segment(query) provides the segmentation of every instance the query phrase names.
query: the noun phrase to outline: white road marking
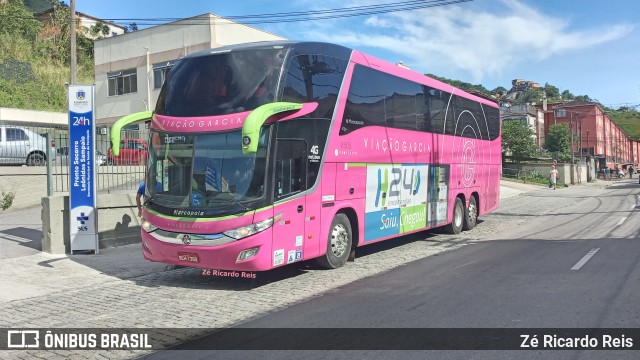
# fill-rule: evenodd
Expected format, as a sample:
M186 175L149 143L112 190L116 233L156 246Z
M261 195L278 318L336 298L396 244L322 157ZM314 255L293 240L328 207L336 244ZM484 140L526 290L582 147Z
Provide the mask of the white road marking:
M628 217L622 217L620 221L615 225L617 226L622 225L627 218Z
M593 248L577 263L569 270L578 270L593 256L598 252L600 248Z

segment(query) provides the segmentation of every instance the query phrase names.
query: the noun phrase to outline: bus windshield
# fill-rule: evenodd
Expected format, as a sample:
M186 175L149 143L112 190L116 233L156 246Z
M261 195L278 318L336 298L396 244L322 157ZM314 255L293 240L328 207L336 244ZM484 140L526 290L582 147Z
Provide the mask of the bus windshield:
M225 212L237 212L249 209L256 202L264 198L266 182L266 163L269 126L264 126L260 133L258 151L254 154L244 155L241 148L241 130L236 130L222 133L188 134L176 134L152 131L147 178L150 184L156 182L156 186L146 186L146 195L149 201L155 204L173 209L195 208L204 210L225 208Z
M276 100L279 78L286 50L282 49L274 50L252 50L238 51L184 58L177 62L170 72L159 96L155 113L162 115L180 117L207 116L222 115L252 110L259 106Z

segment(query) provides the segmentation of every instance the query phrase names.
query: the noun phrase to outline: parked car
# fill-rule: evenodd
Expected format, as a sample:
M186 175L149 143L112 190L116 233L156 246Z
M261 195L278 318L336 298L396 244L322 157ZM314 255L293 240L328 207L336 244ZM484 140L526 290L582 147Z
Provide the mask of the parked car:
M45 136L37 133L25 127L8 125L4 125L0 127L0 163L5 164L17 164L33 166L41 166L46 164L47 159L51 157L55 158L55 148L53 142L48 145Z
M107 163L115 165L144 165L146 161L148 153L148 143L142 139L132 138L126 138L120 140L120 151L118 156L113 156L111 148L109 148L107 156Z
M56 164L65 165L69 165L69 149L70 148L67 146L56 148L56 161L55 159ZM107 156L100 152L101 151L96 151L95 160L97 166L106 165L107 161Z

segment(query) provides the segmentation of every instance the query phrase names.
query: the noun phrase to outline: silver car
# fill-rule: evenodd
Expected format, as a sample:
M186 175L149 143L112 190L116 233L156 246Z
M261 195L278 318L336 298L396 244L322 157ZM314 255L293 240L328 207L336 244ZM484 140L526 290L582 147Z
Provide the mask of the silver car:
M56 149L57 154L56 158L55 163L61 165L70 165L69 160L69 149L68 145L63 147L60 147ZM96 151L95 158L95 163L97 166L106 165L107 161L106 155L105 155L99 151Z
M45 165L49 157L55 158L55 149L47 143L45 136L37 133L24 127L8 125L2 125L0 128L0 164L25 164L31 166L38 166Z

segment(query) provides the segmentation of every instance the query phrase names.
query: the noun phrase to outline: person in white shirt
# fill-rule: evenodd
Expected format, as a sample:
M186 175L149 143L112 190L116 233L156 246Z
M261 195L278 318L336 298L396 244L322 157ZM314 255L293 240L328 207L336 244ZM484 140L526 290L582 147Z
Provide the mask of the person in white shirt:
M555 165L552 165L552 168L549 175L549 180L552 184L554 190L556 190L556 186L558 175L558 170L557 170Z

